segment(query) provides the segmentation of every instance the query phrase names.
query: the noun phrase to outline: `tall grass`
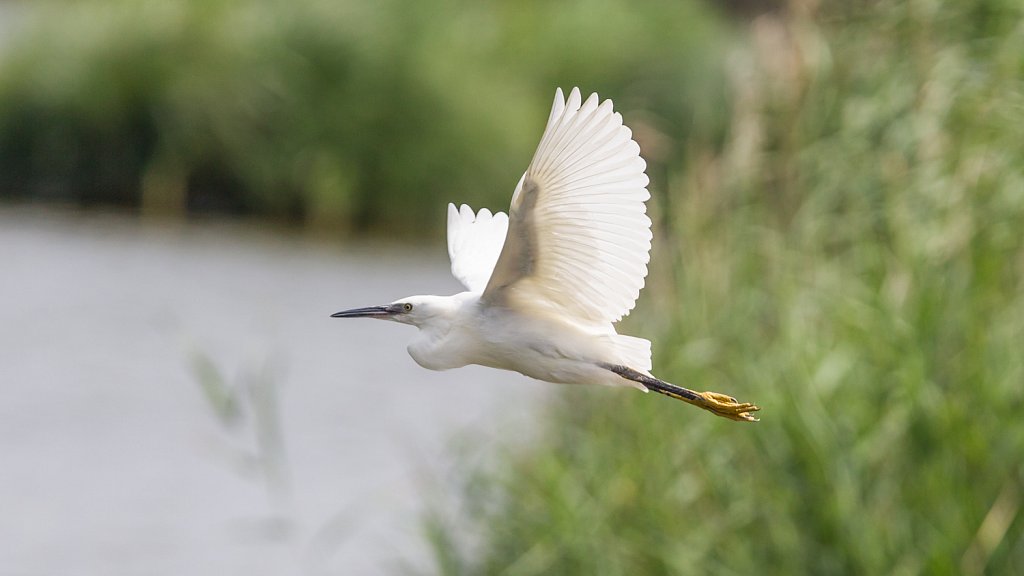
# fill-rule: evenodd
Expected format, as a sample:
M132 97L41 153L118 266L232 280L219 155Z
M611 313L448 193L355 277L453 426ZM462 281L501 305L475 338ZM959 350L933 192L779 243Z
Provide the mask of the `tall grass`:
M444 220L444 200L503 207L527 162L556 86L577 86L616 97L620 106L650 110L649 124L683 135L707 115L686 105L699 99L684 96L720 84L687 82L690 77L708 77L705 55L720 45L720 22L697 0L670 3L630 0L547 2L439 0L305 0L298 2L279 0L88 0L33 6L34 22L0 59L0 198L43 199L87 205L118 204L151 213L227 212L277 216L315 227L362 232L386 229L411 235L436 230Z
M659 237L646 296L623 330L655 338L655 374L690 387L727 392L763 407L758 425L730 423L676 402L624 390L569 389L541 416L531 448L499 447L496 461L467 470L460 480L464 504L454 510L435 510L428 522L440 572L448 574L1016 574L1024 572L1024 45L1024 10L1018 2L885 2L825 3L818 12L795 2L787 16L752 22L749 45L727 59L733 94L725 142L690 141L685 171L674 172L653 205Z

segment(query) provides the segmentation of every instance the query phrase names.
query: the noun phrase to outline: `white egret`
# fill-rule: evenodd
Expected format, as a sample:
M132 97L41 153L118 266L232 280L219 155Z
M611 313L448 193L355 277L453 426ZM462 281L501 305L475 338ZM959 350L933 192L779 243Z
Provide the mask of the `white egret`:
M752 421L758 407L715 392L697 392L659 380L651 374L651 343L647 340L617 333L613 325L632 309L646 278L652 235L646 209L648 179L638 145L609 100L601 102L595 93L584 102L575 87L566 101L558 88L546 127L532 161L514 191L508 216L483 209L475 213L467 206L448 205L448 246L453 275L469 290L450 296L419 295L403 298L387 305L353 309L332 314L338 318L369 317L415 325L420 331L407 350L416 362L427 369L444 370L472 364L515 371L533 378L554 383L624 385L668 395L733 420Z

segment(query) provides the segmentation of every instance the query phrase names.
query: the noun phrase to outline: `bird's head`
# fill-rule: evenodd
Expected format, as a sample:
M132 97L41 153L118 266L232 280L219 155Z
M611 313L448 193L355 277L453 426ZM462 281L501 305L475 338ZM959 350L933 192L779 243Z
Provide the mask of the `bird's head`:
M436 322L444 322L448 320L455 310L454 304L451 297L435 296L410 296L385 305L351 309L331 314L335 318L372 318L389 320L421 327Z

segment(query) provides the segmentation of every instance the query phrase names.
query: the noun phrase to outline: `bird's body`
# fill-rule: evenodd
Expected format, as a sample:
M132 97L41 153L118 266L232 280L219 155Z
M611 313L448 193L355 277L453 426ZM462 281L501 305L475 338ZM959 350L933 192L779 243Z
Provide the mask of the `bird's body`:
M338 312L334 317L376 317L414 325L420 330L407 349L415 361L427 369L442 370L473 364L514 371L536 379L557 383L624 385L667 394L734 420L750 420L757 407L714 392L695 392L654 378L651 374L651 348L649 340L618 334L613 324L631 311L644 283L652 238L645 203L648 198L646 166L630 133L608 99L600 104L595 93L584 102L575 88L566 101L558 89L548 123L535 156L513 195L509 215L448 205L448 244L453 273L469 290L452 296L412 296L387 305Z
M631 363L621 350L623 342L636 341L638 349L650 345L647 341L618 335L611 331L592 331L559 317L482 302L480 293L464 292L449 297L419 296L402 299L418 309L427 309L433 312L430 320L421 324L419 331L407 348L411 357L425 369L446 370L472 364L518 372L535 379L556 383L575 384L597 383L608 384L627 384L622 378L598 366L598 362Z

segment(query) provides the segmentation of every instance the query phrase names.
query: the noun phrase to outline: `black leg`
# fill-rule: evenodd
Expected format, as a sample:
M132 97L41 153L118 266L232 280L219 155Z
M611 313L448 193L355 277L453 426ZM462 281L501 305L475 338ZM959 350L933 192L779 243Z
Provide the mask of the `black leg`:
M683 387L678 386L644 374L625 366L619 365L606 364L602 363L600 366L613 372L626 379L640 383L652 390L675 398L693 401L698 401L699 397L698 393Z

